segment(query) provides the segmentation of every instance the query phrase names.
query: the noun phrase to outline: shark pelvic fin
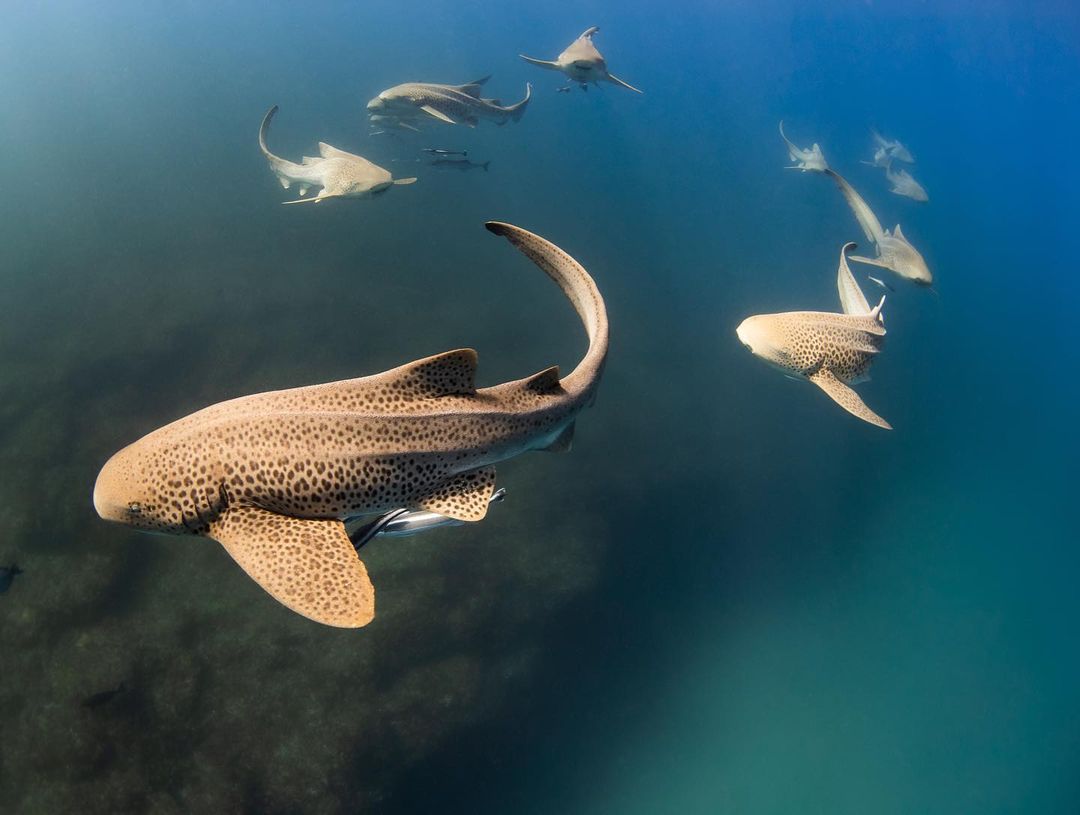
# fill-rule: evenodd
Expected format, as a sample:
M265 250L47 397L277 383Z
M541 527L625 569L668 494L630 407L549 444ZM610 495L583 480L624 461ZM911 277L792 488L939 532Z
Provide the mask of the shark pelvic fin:
M374 618L374 589L363 563L359 560L340 520L300 519L281 515L253 506L232 506L216 521L210 524L209 536L220 543L243 570L276 600L299 614L326 625L347 628L357 628L368 624Z
M438 513L457 520L469 522L482 520L486 515L489 502L494 491L496 472L492 465L457 475L432 492L415 500L413 504L420 509Z
M560 431L547 446L540 448L544 451L551 452L566 452L571 451L575 427L575 422L570 422L567 426Z
M433 398L456 395L471 395L475 393L475 378L477 363L477 353L472 349L459 349L412 362L377 376L386 382L389 388L388 399Z
M839 379L828 368L822 367L809 376L809 380L820 388L838 404L850 413L867 422L882 428L892 430L890 424L867 407L858 394Z

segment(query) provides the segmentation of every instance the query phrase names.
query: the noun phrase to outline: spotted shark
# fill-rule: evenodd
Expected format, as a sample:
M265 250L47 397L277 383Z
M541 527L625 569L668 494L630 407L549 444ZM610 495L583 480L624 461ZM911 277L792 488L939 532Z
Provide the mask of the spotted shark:
M895 159L907 163L914 163L915 160L909 149L897 140L886 138L872 128L871 133L875 144L874 165L884 167L890 161Z
M926 191L911 175L906 169L901 169L893 171L891 163L885 167L885 175L891 185L890 192L920 202L927 202L929 197Z
M386 372L356 379L245 396L212 405L157 429L114 454L104 465L94 485L93 503L101 518L145 531L210 538L220 543L242 569L281 604L317 622L336 627L362 627L374 618L374 588L345 528L344 521L396 509L433 512L459 521L483 520L494 491L496 464L530 450L569 450L578 414L595 399L608 351L608 321L603 299L591 276L573 257L543 238L508 223L488 222L487 230L508 240L561 287L585 326L589 348L575 369L563 377L556 365L520 380L478 389L475 383L477 355L473 349L459 349L411 362Z
M841 250L837 283L843 313L803 311L750 316L735 329L739 340L756 356L777 368L789 377L809 380L847 411L865 421L885 429L892 429L889 423L870 409L850 386L866 379L868 370L883 346L885 331L882 312L885 296L874 309L870 307L852 274L846 260L846 252L856 244L848 243Z
M822 172L829 168L819 144L814 143L811 148L805 149L799 148L786 137L783 127L782 119L779 124L779 132L787 147L790 159L795 164L787 168L805 171L813 171Z
M518 55L528 63L544 68L561 72L571 80L578 83L583 89L587 89L589 83L598 84L601 80L623 87L640 94L642 91L613 75L608 71L605 59L592 42L592 36L598 32L599 28L594 26L586 30L553 61L542 60L522 55Z
M473 128L482 120L492 121L499 125L520 120L531 98L531 85L527 83L525 97L514 105L503 106L498 99L481 98L484 84L489 80L490 76L462 85L447 85L431 83L404 83L383 91L368 102L367 109L373 121L378 120L384 127L392 120L404 127L414 126L419 121L434 119L449 124L464 124Z
M923 257L907 239L898 223L892 233L883 229L880 222L859 193L840 175L828 167L823 172L833 179L837 185L867 237L876 246L877 258L851 255L851 260L888 269L902 277L920 285L929 286L933 284L933 277Z
M268 149L266 138L271 121L279 108L276 104L268 110L264 117L259 130L259 145L273 172L285 190L298 183L300 199L282 202L286 204L316 203L332 198L369 198L384 192L392 186L411 184L416 181L416 177L394 179L390 172L365 159L322 142L318 144L320 157L303 157L300 165L278 157ZM304 198L308 190L316 187L321 188L316 196Z

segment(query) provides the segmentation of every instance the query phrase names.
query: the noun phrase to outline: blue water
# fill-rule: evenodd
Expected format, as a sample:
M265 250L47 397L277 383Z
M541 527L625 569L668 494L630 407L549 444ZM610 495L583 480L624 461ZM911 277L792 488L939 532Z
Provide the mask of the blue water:
M1074 143L1080 128L1080 15L1066 3L927 4L635 3L543 3L49 4L6 8L0 35L0 153L3 157L0 283L0 564L24 569L0 599L0 811L113 812L1070 813L1080 810L1080 654L1076 493L1077 287L1072 236L1080 213ZM591 270L608 304L613 344L597 404L580 418L571 454L526 456L498 468L509 498L480 525L370 545L364 554L380 597L376 622L359 632L325 629L277 606L212 543L141 535L99 521L89 499L97 469L122 444L200 406L245 393L362 375L455 347L477 347L483 386L578 361L585 342L572 310L538 271L481 228L491 218L514 222L556 241ZM828 179L787 170L777 120L797 144L819 143L890 228L899 221L936 274L934 293L896 280L885 309L889 343L860 394L897 429L888 434L848 416L813 387L787 381L745 352L733 330L750 313L834 308L837 250L863 235ZM464 82L492 72L491 94L515 102L531 80L535 96L520 124L433 129L426 137L368 137L363 104L383 88L409 80ZM270 146L294 160L324 140L421 181L373 200L291 208L256 147L257 124L270 104L280 104ZM612 71L646 94L611 87L559 94L560 78L519 61L518 52L550 59L592 24ZM910 146L930 203L894 197L868 159L872 125ZM491 172L438 173L409 162L424 145L466 149ZM122 681L129 690L92 711L79 702Z

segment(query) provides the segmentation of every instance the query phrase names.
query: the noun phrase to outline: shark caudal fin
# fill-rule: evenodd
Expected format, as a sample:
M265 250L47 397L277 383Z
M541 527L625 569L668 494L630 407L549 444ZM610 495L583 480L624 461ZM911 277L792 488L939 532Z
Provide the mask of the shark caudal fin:
M264 116L259 129L259 146L273 171L284 189L288 189L293 180L288 176L295 175L301 171L301 166L277 156L268 149L266 138L272 119L279 109L279 105L273 105Z
M608 319L603 298L591 276L572 256L542 237L510 224L492 221L484 224L489 231L506 238L559 286L570 301L582 321L589 339L589 347L584 357L574 370L560 381L561 387L570 392L588 392L598 382L604 366L608 348Z
M553 61L543 60L538 59L519 54L520 58L529 63L546 69L559 71L560 69L557 63Z
M893 429L889 423L866 406L858 394L839 379L827 368L822 367L808 379L816 385L838 404L850 413L864 421L887 430Z
M525 96L522 100L515 104L503 109L509 114L515 123L519 121L524 113L527 106L531 98L531 92L532 90L531 83L527 83Z
M838 291L843 312L848 315L862 316L871 315L872 311L861 289L851 272L847 262L846 252L850 249L855 249L857 245L853 242L848 242L841 248L837 279Z

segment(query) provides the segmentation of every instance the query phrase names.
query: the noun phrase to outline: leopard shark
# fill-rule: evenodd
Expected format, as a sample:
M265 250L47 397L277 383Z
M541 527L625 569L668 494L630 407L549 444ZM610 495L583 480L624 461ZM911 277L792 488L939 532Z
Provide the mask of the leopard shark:
M799 148L786 137L783 127L782 119L779 124L779 132L787 147L790 158L795 164L787 168L792 169L798 169L804 172L809 171L822 172L829 168L819 144L814 143L811 148L805 149Z
M449 124L464 124L473 128L482 120L492 121L501 126L511 121L519 122L531 98L531 85L527 83L525 97L515 104L504 107L498 99L481 98L484 84L491 78L488 76L462 85L448 85L432 83L405 83L384 90L368 102L367 109L372 121L381 123L384 127L392 121L399 127L414 127L418 121L434 119Z
M882 228L881 223L858 192L839 174L827 167L823 172L834 180L868 239L875 245L878 256L874 258L851 255L851 260L888 269L900 276L917 284L928 287L933 284L933 277L923 257L904 235L899 224L890 232Z
M746 318L736 329L737 338L756 356L777 368L789 377L809 380L847 411L865 421L885 429L893 429L889 423L869 408L849 385L865 381L868 370L883 346L885 333L882 311L885 296L874 309L870 307L852 274L846 260L846 252L856 245L850 242L841 249L837 283L843 314L807 311L757 315Z
M891 163L885 167L886 179L891 183L890 192L920 202L928 202L929 196L925 189L912 176L908 171L903 168L893 171Z
M623 87L640 94L642 91L608 72L605 59L592 42L592 36L600 30L595 26L586 30L553 61L542 60L519 54L522 59L531 64L547 69L558 71L564 74L571 80L578 83L583 89L587 89L589 83L598 84L601 80Z
M564 377L556 365L526 378L485 388L476 388L477 353L469 348L450 351L361 378L250 395L214 404L155 430L112 455L100 471L93 490L93 503L101 518L145 531L214 539L269 594L292 611L329 626L356 628L371 623L375 610L374 588L343 522L399 508L428 511L468 523L483 520L494 492L496 464L531 450L568 451L579 413L594 402L608 351L608 320L603 298L591 276L574 258L548 240L511 224L489 221L485 228L513 244L560 287L584 324L589 347L578 365Z
M259 130L259 145L273 172L285 190L294 183L298 184L300 198L283 204L318 203L330 198L369 198L384 192L392 186L412 184L416 181L416 177L394 179L390 172L365 159L322 142L318 143L319 157L304 156L300 165L278 157L268 149L266 138L271 121L279 108L275 104L265 114ZM316 196L304 198L310 188L321 188Z

